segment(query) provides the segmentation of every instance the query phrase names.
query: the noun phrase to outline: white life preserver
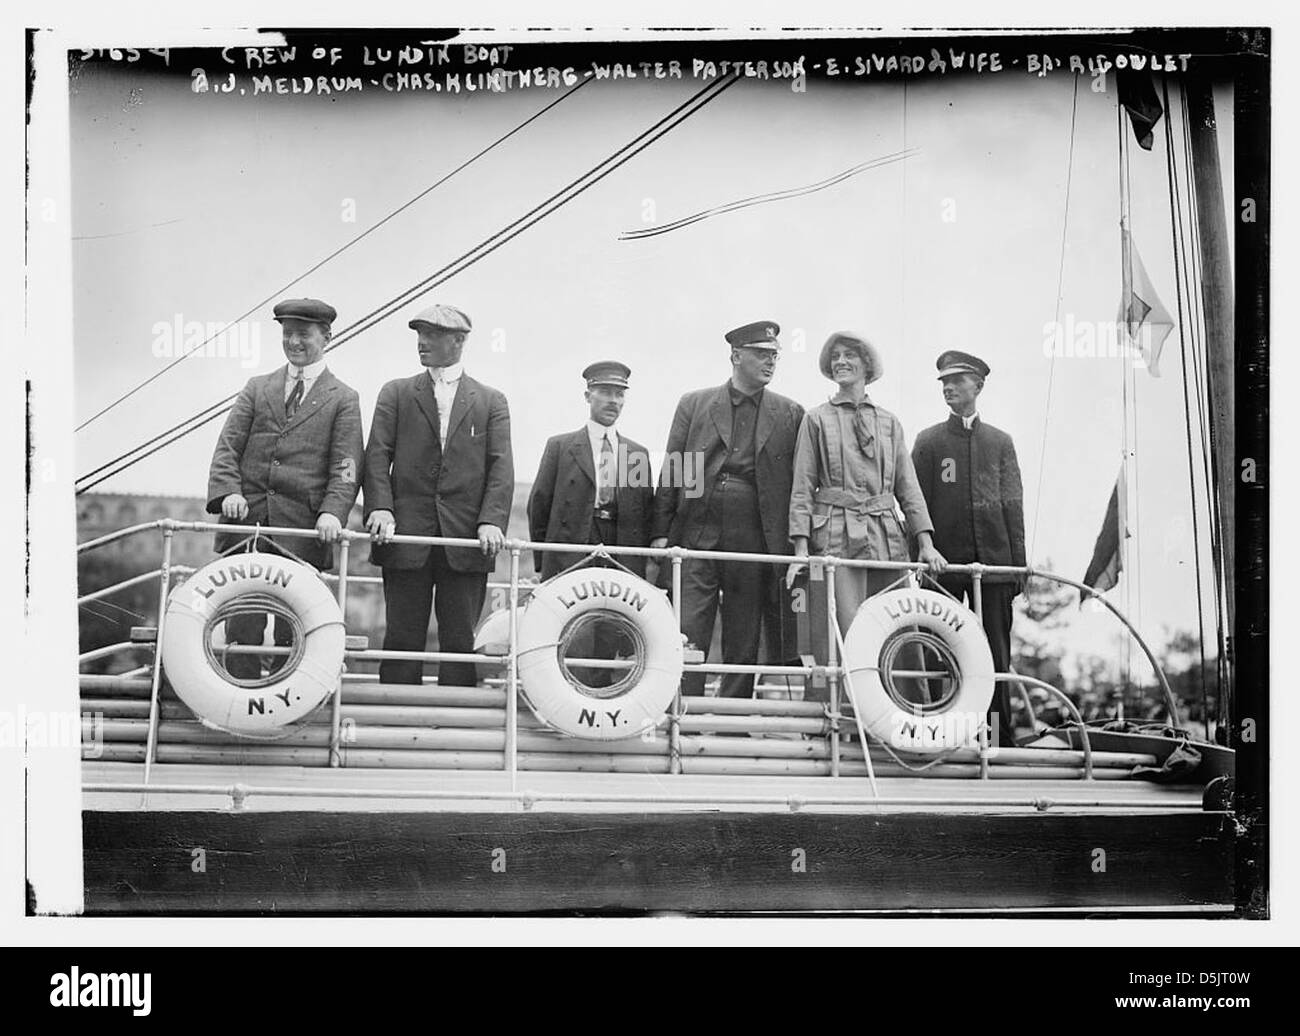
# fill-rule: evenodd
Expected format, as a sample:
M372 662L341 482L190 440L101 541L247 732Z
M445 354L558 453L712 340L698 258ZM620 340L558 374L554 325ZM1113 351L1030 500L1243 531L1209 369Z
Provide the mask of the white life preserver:
M994 688L994 663L979 617L952 597L927 589L898 589L868 598L858 609L844 641L844 664L850 676L848 684L854 708L868 733L898 750L930 755L977 744L980 726L985 723ZM897 659L898 650L917 629L942 653L955 673L953 692L933 705L915 706L890 691L892 683L882 678L882 668L912 668Z
M619 569L589 567L566 571L537 587L518 621L518 670L525 698L539 719L554 730L584 739L605 741L634 737L662 722L680 684L684 655L683 639L667 597L645 580ZM622 673L612 686L594 694L567 671L560 660L580 624L590 624L596 615L623 626L634 642L635 667Z
M244 737L270 739L286 736L295 724L316 710L335 691L343 663L345 643L344 620L334 596L312 567L272 553L244 553L215 560L194 573L169 596L161 646L163 667L174 690L205 726ZM224 620L222 609L240 600L249 605L264 601L270 610L283 610L295 628L295 653L271 679L260 681L238 681L219 667L209 647L212 628Z

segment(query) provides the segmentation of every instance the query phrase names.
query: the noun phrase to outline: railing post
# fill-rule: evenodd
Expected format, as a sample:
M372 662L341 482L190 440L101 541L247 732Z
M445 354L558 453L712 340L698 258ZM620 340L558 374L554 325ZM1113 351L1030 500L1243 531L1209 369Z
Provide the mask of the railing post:
M982 566L977 563L971 565L972 597L972 609L978 617L982 630L985 626L982 608Z
M835 596L835 565L828 562L825 566L825 576L827 600L828 642L827 654L828 662L827 680L829 708L831 777L840 776L839 701L839 679L836 669L839 663L837 648L838 624ZM869 746L864 743L862 749L864 753L869 752Z
M342 672L340 672L333 697L331 715L331 730L329 760L329 767L336 768L343 766L343 761L340 750L341 732L341 701L343 686ZM343 617L346 637L346 614L350 544L350 539L346 535L341 538L339 553L339 577L337 591L337 596L340 613Z
M161 649L165 632L166 612L170 584L172 547L174 530L169 520L164 520L162 525L163 537L163 552L160 577L158 617L151 682L150 707L144 770L144 783L148 785L157 745L160 707Z
M510 646L507 682L506 715L506 768L509 774L511 791L516 790L517 778L518 702L518 618L520 550L519 546L512 546L510 561L509 611L510 617Z
M683 708L683 698L680 680L674 697L669 726L670 754L670 774L682 774L680 720ZM672 569L671 581L672 591L672 605L679 635L681 632L681 604L682 558L675 548L671 557Z

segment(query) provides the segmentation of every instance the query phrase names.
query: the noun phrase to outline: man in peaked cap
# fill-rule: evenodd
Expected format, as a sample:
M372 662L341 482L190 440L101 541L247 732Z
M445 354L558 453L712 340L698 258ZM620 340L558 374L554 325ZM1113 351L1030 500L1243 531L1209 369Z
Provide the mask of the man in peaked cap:
M372 536L371 561L382 569L386 611L385 651L425 651L431 611L436 618L440 651L472 653L474 627L485 602L487 577L504 542L514 491L509 411L505 395L465 374L461 356L472 325L467 314L450 305L434 305L417 314L407 325L416 332L419 359L424 369L412 377L388 381L379 392L367 446L364 503L367 527ZM387 660L380 663L380 682L420 684L424 675L422 662ZM441 685L470 686L477 682L474 663L441 662L437 675ZM394 534L478 539L478 547L449 547L391 543Z
M778 323L763 319L737 328L723 335L730 349L731 375L725 384L688 393L680 399L673 419L655 501L652 547L678 545L691 549L788 554L788 520L794 450L804 408L768 388L780 350ZM682 568L681 629L698 649L709 652L721 594L723 663L757 664L761 632L766 632L769 661L782 662L792 654L793 626L786 603L784 583L775 567L753 563L687 559ZM727 674L722 678L720 695L752 696L753 675ZM689 673L682 682L686 694L703 694L704 674Z
M589 416L581 429L548 438L528 502L530 538L540 542L643 547L649 544L653 511L654 487L648 450L619 431L618 424L632 371L619 361L600 361L582 370ZM552 552L534 554L534 565L544 580L583 560L582 554ZM618 638L598 626L588 644L571 646L579 656L589 650L594 658L612 658L618 655ZM609 686L622 675L613 670L593 670L583 678L590 687ZM647 558L615 554L615 561L644 578Z
M321 570L333 566L333 545L346 522L359 490L363 452L361 412L357 393L334 376L323 358L336 314L334 307L316 299L290 299L274 306L274 317L282 326L282 347L288 363L273 372L251 378L236 399L219 436L210 466L207 511L221 515L221 522L279 527L316 528L317 539L258 540L258 549L286 549ZM255 612L226 620L227 643L251 645L262 644L267 616ZM227 671L240 679L255 679L261 676L261 662L257 655L229 655ZM219 554L239 545L246 536L223 532L214 543ZM289 646L292 637L288 624L277 616L274 633L276 646ZM283 655L271 661L270 671L280 668Z
M913 444L913 461L934 525L933 544L951 564L1026 565L1022 484L1014 443L1008 434L984 422L975 405L991 369L982 359L960 350L947 350L936 361L945 402L951 411L946 421L921 431ZM1014 597L1023 588L1023 576L987 574L981 579L981 606L983 622L997 672L1009 672L1011 661L1010 639ZM1015 744L1008 683L998 682L989 714L993 744ZM969 574L945 573L938 581L953 595L973 606L973 587Z
M618 424L629 385L630 368L616 360L590 364L582 373L589 413L583 428L548 438L528 502L530 537L534 541L645 547L650 539L654 492L648 449L619 432ZM578 562L582 555L554 552L534 557L535 566L544 580ZM644 578L645 557L619 556L618 562Z

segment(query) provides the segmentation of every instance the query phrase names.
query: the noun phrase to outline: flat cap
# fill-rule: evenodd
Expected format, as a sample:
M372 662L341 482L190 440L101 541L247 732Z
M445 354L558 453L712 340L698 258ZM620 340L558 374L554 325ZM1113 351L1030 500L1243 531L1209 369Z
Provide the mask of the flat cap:
M408 326L414 329L423 324L439 329L462 332L469 332L472 327L470 319L465 313L454 306L440 304L431 306L423 310L408 322Z
M937 358L936 365L939 371L938 378L941 379L950 375L965 373L973 374L983 378L988 376L990 369L987 363L972 354L956 350L949 350L944 352Z
M761 320L741 326L726 333L723 338L733 347L742 347L765 348L774 350L779 349L778 337L780 330L779 325L773 321Z
M598 361L587 366L582 372L582 376L586 381L589 388L598 385L604 385L627 388L629 384L628 380L631 372L629 367L619 361Z
M295 319L322 324L329 327L337 317L336 309L328 304L317 299L304 298L283 300L273 308L274 320Z

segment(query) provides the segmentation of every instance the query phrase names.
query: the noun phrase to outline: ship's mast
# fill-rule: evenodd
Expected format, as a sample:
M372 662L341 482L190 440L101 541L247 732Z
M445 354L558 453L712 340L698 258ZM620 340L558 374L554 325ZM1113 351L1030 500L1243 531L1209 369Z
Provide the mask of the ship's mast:
M1227 709L1220 712L1235 727L1231 681L1235 618L1234 591L1234 494L1235 490L1234 407L1234 311L1232 259L1229 249L1212 87L1203 76L1189 75L1185 80L1192 163L1191 176L1202 267L1198 272L1202 301L1206 342L1208 400L1213 489L1218 504L1220 565L1225 613L1217 618L1223 625L1228 658L1220 660Z

